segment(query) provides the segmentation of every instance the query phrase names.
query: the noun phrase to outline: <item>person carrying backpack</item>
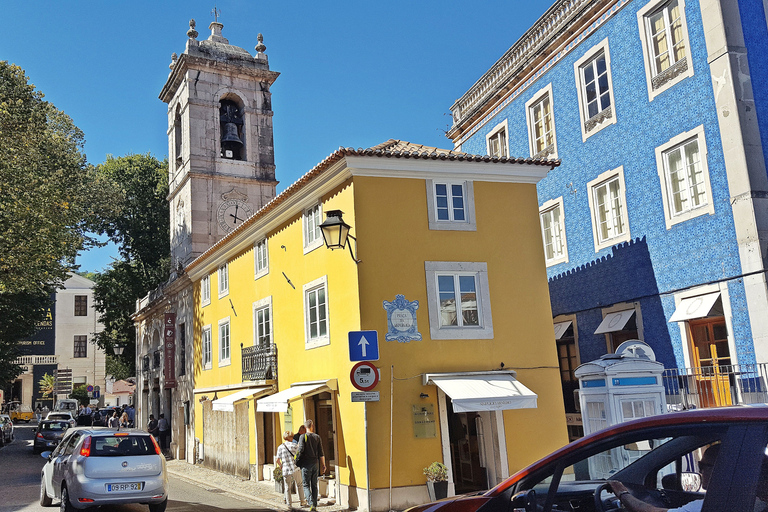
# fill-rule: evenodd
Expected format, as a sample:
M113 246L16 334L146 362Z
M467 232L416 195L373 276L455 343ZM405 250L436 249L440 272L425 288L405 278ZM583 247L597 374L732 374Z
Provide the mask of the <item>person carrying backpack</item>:
M320 436L316 434L314 424L312 420L307 420L304 425L309 431L299 437L297 452L295 456L296 464L301 470L303 482L304 494L310 507L310 512L316 512L318 503L318 483L319 475L325 473L326 468L325 459Z

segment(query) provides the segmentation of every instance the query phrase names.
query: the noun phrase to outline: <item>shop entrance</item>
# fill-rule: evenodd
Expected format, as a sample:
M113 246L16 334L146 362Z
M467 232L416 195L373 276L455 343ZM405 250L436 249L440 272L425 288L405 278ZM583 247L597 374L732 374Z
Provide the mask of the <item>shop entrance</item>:
M729 373L731 369L731 358L728 343L728 334L724 316L719 316L689 321L692 346L693 361L696 368L697 387L704 407L724 406L732 404L730 389Z
M308 417L312 418L315 424L316 433L321 437L326 461L327 471L330 471L336 464L334 433L335 435L333 403L331 395L328 391L311 396L311 402L314 410L314 414L308 414Z
M456 495L492 488L488 473L489 469L486 436L486 426L490 424L490 412L466 412L458 413L454 412L450 398L445 399L449 434L452 474Z

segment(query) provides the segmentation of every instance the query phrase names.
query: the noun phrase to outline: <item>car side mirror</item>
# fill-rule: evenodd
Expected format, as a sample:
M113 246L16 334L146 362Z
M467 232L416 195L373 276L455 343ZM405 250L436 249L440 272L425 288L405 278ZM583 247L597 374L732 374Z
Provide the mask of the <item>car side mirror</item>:
M41 453L41 457L46 459L50 460L52 452L50 451L45 451Z
M681 490L688 492L696 492L701 490L702 484L702 479L701 474L694 472L682 472L681 475L681 479L680 483L681 487Z
M511 499L511 503L513 512L536 512L537 509L536 504L536 492L531 488L530 490L518 492Z

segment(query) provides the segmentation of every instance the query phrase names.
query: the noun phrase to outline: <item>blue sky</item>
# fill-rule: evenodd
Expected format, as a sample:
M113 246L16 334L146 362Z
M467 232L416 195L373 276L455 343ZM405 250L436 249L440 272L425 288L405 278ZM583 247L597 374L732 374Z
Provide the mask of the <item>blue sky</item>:
M473 2L418 0L311 2L302 0L290 2L242 0L217 1L225 38L255 55L258 32L263 33L271 68L281 73L272 89L276 168L278 193L340 146L368 147L392 138L446 148L452 147L444 133L450 123L450 106L553 4L551 0L494 0ZM85 133L87 160L95 165L104 161L107 154L151 153L160 159L168 155L166 105L157 98L168 75L172 52L183 53L190 17L197 20L198 39L208 38L213 2L192 1L45 1L33 3L5 2L3 8L4 27L0 34L0 58L22 66L33 84L56 106L67 113ZM101 270L116 253L112 247L83 254L78 261L83 270Z

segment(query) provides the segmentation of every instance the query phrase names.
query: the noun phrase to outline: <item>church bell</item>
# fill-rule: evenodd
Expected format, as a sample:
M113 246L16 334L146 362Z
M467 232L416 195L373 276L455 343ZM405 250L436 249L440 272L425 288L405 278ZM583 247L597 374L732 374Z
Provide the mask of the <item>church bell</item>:
M232 122L224 123L224 127L223 134L221 139L222 147L229 149L238 149L242 147L243 143L238 135L238 128L236 124Z

